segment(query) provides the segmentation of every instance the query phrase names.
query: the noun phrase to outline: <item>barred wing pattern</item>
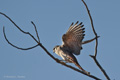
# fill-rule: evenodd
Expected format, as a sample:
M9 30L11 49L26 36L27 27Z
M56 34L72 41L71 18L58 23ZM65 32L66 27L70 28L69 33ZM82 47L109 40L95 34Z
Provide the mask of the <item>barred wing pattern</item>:
M78 22L79 24L78 20L73 26L73 23L71 24L67 32L65 32L67 33L62 36L63 44L62 43L63 46L68 48L70 51L70 52L75 54L78 55L80 54L80 51L82 47L81 44L82 46L82 41L85 35L84 32L85 32L84 29L86 29L82 27L85 25L82 25L82 21L79 25Z

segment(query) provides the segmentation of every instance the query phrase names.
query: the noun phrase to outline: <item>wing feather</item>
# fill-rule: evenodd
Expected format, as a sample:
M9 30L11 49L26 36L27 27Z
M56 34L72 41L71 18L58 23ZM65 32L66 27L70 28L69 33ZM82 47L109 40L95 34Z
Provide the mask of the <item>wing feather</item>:
M85 34L84 35L85 30L84 32L85 28L82 27L85 25L82 25L82 21L79 25L78 22L79 24L78 20L73 26L73 23L71 24L67 32L65 32L67 33L62 36L63 44L62 45L68 48L69 48L70 51L75 54L78 55L80 54L81 47L83 38L84 38Z

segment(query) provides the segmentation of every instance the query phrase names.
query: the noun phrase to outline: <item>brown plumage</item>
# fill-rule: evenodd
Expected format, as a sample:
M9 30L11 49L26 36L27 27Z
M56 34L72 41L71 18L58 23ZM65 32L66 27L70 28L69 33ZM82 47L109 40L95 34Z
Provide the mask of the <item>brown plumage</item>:
M81 54L80 53L80 52L82 45L82 41L85 35L84 32L85 32L84 29L86 29L82 27L85 25L82 25L82 21L79 25L78 22L79 21L77 21L74 26L73 23L71 24L67 32L65 32L67 33L62 36L63 44L61 45L68 47L71 51L73 53L77 55Z
M90 42L96 39L97 38L94 38L90 40L84 41L82 42L83 39L85 35L84 32L85 28L82 27L85 25L82 25L82 21L79 25L78 22L78 20L73 26L73 23L71 24L67 32L62 37L63 42L62 45L58 45L53 48L53 53L54 51L57 55L61 56L64 61L68 62L73 63L80 69L85 72L89 74L89 73L82 68L75 57L74 54L77 55L81 54L80 53L81 48L82 50L82 44L85 44Z

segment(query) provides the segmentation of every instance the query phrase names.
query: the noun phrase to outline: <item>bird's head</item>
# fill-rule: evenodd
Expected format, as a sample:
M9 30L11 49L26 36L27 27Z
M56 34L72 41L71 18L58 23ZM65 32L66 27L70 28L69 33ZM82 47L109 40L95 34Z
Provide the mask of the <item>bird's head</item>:
M53 49L54 54L59 46L58 44L57 47L56 45Z

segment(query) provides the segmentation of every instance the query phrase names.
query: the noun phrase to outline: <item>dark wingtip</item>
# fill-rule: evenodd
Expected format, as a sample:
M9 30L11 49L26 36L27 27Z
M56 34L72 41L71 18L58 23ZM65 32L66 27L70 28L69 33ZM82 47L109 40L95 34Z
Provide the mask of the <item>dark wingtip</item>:
M71 26L75 23L73 21L70 26Z
M85 31L82 31L83 34Z
M85 34L82 35L85 36Z
M82 28L84 25L81 25Z
M81 26L83 22L81 22L80 24Z
M78 24L80 22L78 21L74 24Z
M82 30L85 30L85 28L82 28Z

